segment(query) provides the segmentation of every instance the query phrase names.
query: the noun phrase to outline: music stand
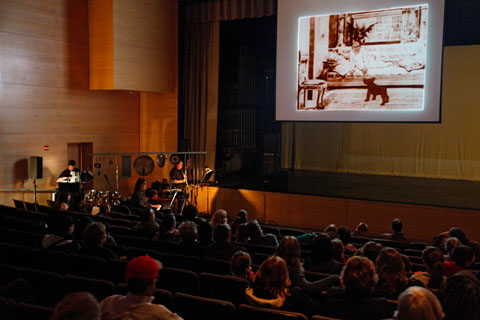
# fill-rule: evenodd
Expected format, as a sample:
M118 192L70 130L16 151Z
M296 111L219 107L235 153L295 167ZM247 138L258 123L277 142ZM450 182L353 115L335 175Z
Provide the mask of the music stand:
M59 187L59 191L64 192L74 193L75 192L80 192L81 188L81 183L79 182L60 182L58 183Z
M214 172L213 170L207 167L206 169L205 167L205 174L203 178L202 182L208 182L208 181L212 176Z

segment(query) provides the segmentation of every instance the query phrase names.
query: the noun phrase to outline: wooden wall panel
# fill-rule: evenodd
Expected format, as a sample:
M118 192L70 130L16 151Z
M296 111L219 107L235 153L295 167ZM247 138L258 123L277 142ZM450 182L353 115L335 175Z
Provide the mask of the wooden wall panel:
M32 133L36 132L49 133L64 133L62 132L81 134L117 132L130 133L139 133L139 115L138 111L139 95L135 93L121 92L100 92L36 86L4 85L5 89L3 103L5 112L4 117L4 130L9 133Z
M331 223L342 225L346 224L346 207L344 201L340 199L328 198L291 194L267 193L266 216L266 222L274 224L282 224L298 226L309 228L323 229L327 225Z
M90 0L88 3L89 45L90 73L90 89L95 90L105 89L104 90L114 89L114 70L113 29L113 0Z
M67 143L92 142L94 152L138 152L140 148L140 94L121 91L89 91L89 79L88 2L84 0L18 0L12 1L0 0L0 149L0 188L31 188L31 181L25 176L29 156L42 156L44 161L44 178L38 181L39 187L51 189L56 187L56 177L67 166ZM100 190L109 190L103 175L107 174L115 188L115 164L105 157L96 161L102 162L102 170L96 178L94 187ZM31 201L34 197L30 194L0 192L0 203L11 205L10 199L14 197ZM120 190L125 196L130 194L137 176L127 179L120 179ZM176 120L176 99L175 107L171 107L168 112L175 110L173 116ZM49 145L49 151L43 151L43 145ZM43 195L39 198L43 201L50 195ZM172 106L173 99L169 97L168 105ZM157 136L155 141L161 141L163 136ZM162 96L157 104L163 106Z
M176 90L177 72L177 37L178 1L170 1L105 0L107 1L93 0L89 2L90 15L89 17L91 45L90 43L91 77L90 89L110 89L131 90L149 92L172 92Z
M114 43L114 89L143 91L150 92L172 92L176 86L175 79L176 69L173 69L172 59L174 52L176 55L176 50L168 48L168 51L163 51L156 49L146 48L122 44Z
M84 45L53 40L37 38L26 36L7 33L0 33L0 40L2 44L0 48L0 54L3 66L3 82L10 84L35 85L41 86L71 88L88 89L88 47Z
M255 217L261 222L279 225L321 230L329 224L344 225L352 229L362 220L369 225L369 233L376 234L390 232L391 221L395 218L400 218L404 223L405 235L411 239L417 239L430 241L434 235L447 230L453 226L460 226L465 230L471 240L480 240L480 211L438 207L409 205L383 202L378 202L288 194L230 189L225 189L214 187L204 187L198 189L198 207L201 212L211 212L224 207L229 213L231 219L239 209L246 209L251 217Z
M2 0L0 3L0 32L10 33L20 35L26 35L31 37L42 38L66 42L71 42L84 45L88 45L88 31L87 18L88 14L87 5L87 0Z
M114 33L115 43L139 47L163 50L170 47L177 42L176 35L176 16L175 18L176 6L175 1L153 1L149 2L134 0L122 0L120 1L115 1L114 6L115 17L114 22ZM175 60L172 56L170 60Z

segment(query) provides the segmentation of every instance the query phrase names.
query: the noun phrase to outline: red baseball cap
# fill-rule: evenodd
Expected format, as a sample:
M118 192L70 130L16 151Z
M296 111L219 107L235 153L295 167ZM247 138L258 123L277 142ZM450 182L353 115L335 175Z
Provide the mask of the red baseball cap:
M126 270L125 279L127 280L133 278L144 280L149 280L157 278L159 270L161 270L162 266L161 262L150 257L146 256L141 256L133 259L128 263Z

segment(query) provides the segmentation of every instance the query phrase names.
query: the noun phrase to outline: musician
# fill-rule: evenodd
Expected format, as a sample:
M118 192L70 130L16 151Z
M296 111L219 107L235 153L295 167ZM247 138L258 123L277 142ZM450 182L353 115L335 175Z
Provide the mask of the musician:
M175 189L185 189L185 187L187 183L187 179L185 174L183 170L183 161L179 161L175 166L170 172L170 179L172 184L172 188Z
M147 189L147 183L145 179L141 178L139 178L136 183L135 185L134 192L132 195L131 199L132 203L132 208L145 208L152 207L158 209L160 209L161 205L154 205L150 204L147 197L146 198L145 192Z
M76 164L75 160L69 160L67 169L66 169L63 171L62 172L57 179L57 183L60 182L64 182L70 179L72 176L71 172L80 172L80 170L74 166L76 166Z

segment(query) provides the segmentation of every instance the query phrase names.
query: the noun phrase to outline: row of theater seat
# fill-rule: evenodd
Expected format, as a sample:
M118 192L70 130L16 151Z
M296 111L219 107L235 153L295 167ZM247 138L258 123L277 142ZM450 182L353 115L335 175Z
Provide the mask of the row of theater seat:
M121 247L109 247L120 256L125 255L125 249L121 246L137 248L147 254L159 258L160 253L166 252L175 253L179 243L174 243L166 241L152 241L142 237L115 233L116 229L112 228L112 233ZM11 228L17 228L29 230L35 229L34 225L41 219L46 219L46 215L12 208L16 211L7 213L13 215L17 214L22 218L5 215L0 215L0 221L4 225ZM21 244L34 247L39 247L39 243L43 235L34 233L23 233L20 231L9 230L12 235L7 236L10 242ZM238 245L245 246L251 255L254 264L260 264L269 255L273 254L276 251L274 247L263 246L238 243ZM412 271L424 271L425 269L421 257L421 250L405 249L404 252L410 259L413 264ZM185 258L185 263L181 262L181 266L198 272L200 270L199 266L201 262L189 258ZM302 258L307 258L311 253L306 250L302 250L301 254ZM0 241L5 241L8 239L3 239L0 235ZM120 226L117 228L126 228ZM1 221L3 219L9 221ZM176 260L183 260L179 258ZM7 233L2 234L7 235Z

